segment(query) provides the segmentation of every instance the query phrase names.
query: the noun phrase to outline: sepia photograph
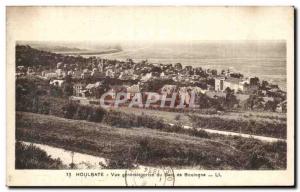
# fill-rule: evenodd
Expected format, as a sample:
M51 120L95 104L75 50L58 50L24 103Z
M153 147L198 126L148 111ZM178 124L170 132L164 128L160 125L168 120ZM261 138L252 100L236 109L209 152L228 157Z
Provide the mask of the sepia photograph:
M222 186L294 186L294 7L67 7L7 7L7 115L7 166L7 185L12 186Z

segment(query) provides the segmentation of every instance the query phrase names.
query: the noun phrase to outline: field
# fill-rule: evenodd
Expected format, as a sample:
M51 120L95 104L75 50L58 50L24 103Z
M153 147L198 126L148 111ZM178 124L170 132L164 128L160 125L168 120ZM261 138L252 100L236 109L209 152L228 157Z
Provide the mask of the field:
M227 112L221 115L217 114L212 114L192 113L194 112L187 113L171 112L155 110L135 108L130 108L123 107L115 110L124 112L128 114L132 114L139 115L146 114L155 117L163 119L168 122L174 124L179 123L183 125L191 126L197 128L203 128L242 133L264 136L270 137L281 138L286 138L286 131L287 127L286 122L286 114L282 113L260 112Z
M114 162L118 168L130 167L133 164L138 164L154 166L159 166L166 165L181 168L212 169L227 169L231 170L252 169L286 169L286 142L264 143L256 140L230 136L222 136L214 134L206 135L202 137L201 135L195 136L190 135L164 131L142 127L127 128L119 126L113 126L102 123L96 123L79 120L72 120L49 115L44 115L25 112L17 112L16 121L16 134L17 140L39 143L74 151L106 158Z

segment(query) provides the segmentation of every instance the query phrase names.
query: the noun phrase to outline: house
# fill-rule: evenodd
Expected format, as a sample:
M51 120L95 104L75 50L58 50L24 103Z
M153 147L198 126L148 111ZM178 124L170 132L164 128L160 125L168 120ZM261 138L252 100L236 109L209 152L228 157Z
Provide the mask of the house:
M28 67L27 70L27 74L30 75L34 75L35 73L35 72L32 67Z
M111 69L107 69L105 75L109 77L114 78L115 76L115 72Z
M152 72L151 72L149 73L148 73L141 78L141 81L146 82L153 78Z
M61 69L63 67L63 63L62 62L58 62L57 65L57 69Z
M54 79L58 78L58 77L57 73L45 73L45 75L44 76L48 79Z
M98 67L99 72L103 72L104 70L104 66L103 62L100 62L97 67Z
M91 73L88 69L84 69L81 75L81 78L84 79L91 77Z
M234 90L235 93L239 91L244 91L245 89L245 82L241 80L242 79L228 77L228 78L225 79L223 86L224 90L223 91L227 88L229 88L233 90Z
M88 92L90 96L98 98L102 95L105 90L101 90L101 86L102 88L103 86L102 82L97 82L93 84L88 84L85 88Z
M64 85L65 81L64 80L56 79L55 80L51 80L50 83L50 85L58 87L62 87Z
M82 83L77 83L73 85L73 94L74 96L81 97L82 95L82 91L86 89L85 88L86 84Z
M55 73L57 74L57 77L63 77L63 75L64 71L61 69L56 69Z
M285 113L287 112L287 100L285 100L283 101L277 105L276 110L276 112L280 112Z
M75 69L72 73L72 77L75 78L79 79L80 77L81 79L81 74L82 74L79 70Z
M137 84L127 87L127 98L128 100L132 99L135 95L136 93L140 93L141 92L141 88L139 84Z
M120 74L119 79L124 80L128 80L132 79L134 71L132 70L124 70L126 71L122 71Z
M94 68L91 74L91 77L96 78L104 78L105 76L106 75L102 72L98 71L98 69L96 68Z
M73 71L71 70L66 73L68 76L72 76L73 75Z
M246 90L247 84L247 82L242 80L243 79L238 78L226 77L220 76L215 78L215 91L223 91L227 89L225 88L229 88L232 89L236 93L240 91L242 92Z
M213 80L215 80L215 91L223 91L224 89L224 85L225 77L221 76L217 77Z
M206 90L205 90L199 87L195 86L190 86L189 88L192 90L190 91L196 93L194 94L199 94L200 93L204 94L208 91Z
M21 72L25 72L26 70L24 66L17 66L16 69L16 71Z
M161 94L165 94L169 95L177 91L177 86L175 85L164 85L161 89L161 91L160 89Z

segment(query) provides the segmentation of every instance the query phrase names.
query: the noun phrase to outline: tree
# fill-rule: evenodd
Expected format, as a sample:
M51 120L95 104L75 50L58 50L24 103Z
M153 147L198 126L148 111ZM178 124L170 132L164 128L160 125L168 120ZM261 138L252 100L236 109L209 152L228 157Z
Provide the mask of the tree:
M263 80L261 84L261 88L262 90L266 90L269 85L268 81Z
M252 111L255 107L256 108L258 109L263 108L263 101L264 101L262 97L255 95L250 95L250 96L246 101L245 106L246 108L250 108Z
M64 113L64 117L67 118L72 119L78 108L78 105L75 104L71 102L67 104L62 107L63 113Z
M234 94L234 90L231 90L228 86L225 90L226 94L225 101L225 106L228 108L233 108L235 104L238 104L238 101L235 95Z
M182 64L181 63L177 63L173 66L178 70L182 70Z
M203 109L208 108L212 106L212 102L211 102L209 97L207 95L200 93L198 94L197 94L195 103L200 106L198 107Z
M229 75L232 77L235 78L242 78L244 76L240 73L233 73Z
M67 75L65 78L65 82L63 86L63 93L65 97L71 96L73 93L73 87L72 80L70 75Z
M278 102L274 100L275 101L267 101L265 105L264 110L271 111L275 112L278 104Z
M251 78L250 81L250 86L260 85L259 84L259 78L257 77L253 77L255 78Z

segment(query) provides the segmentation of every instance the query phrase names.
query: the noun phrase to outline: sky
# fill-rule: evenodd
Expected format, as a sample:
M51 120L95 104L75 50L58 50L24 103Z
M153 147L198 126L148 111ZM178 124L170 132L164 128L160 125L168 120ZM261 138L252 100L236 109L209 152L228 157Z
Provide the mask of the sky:
M143 41L155 42L170 41L217 40L285 40L292 34L293 16L293 9L290 7L217 7L177 7L172 7L66 7L7 7L7 25L8 37L17 40L48 41L114 41L118 42Z

